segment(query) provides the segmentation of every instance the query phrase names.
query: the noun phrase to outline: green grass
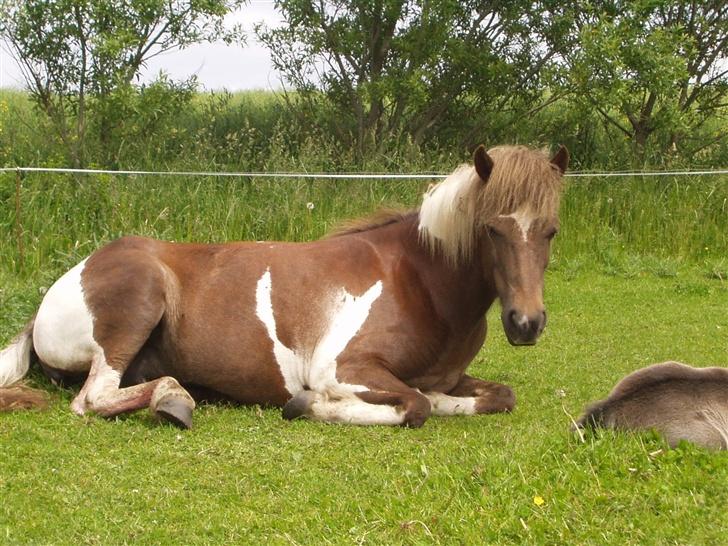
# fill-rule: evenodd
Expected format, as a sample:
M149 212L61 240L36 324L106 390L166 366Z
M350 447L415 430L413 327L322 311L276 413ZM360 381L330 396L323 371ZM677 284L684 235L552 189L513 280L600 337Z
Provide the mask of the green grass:
M562 243L559 251L566 255L590 254L600 263L613 267L624 261L628 254L646 254L654 257L690 261L723 258L728 254L728 176L678 176L668 177L586 178L570 179L562 208Z
M14 274L44 282L47 277L53 278L105 242L125 234L148 235L170 240L220 241L246 239L310 240L322 236L341 220L368 214L383 206L417 207L428 182L407 180L383 181L295 180L96 176L92 177L32 173L23 177L18 194L15 173L0 173L0 259ZM691 177L682 179L573 179L568 182L562 205L561 232L554 253L554 263L575 265L585 260L606 272L630 277L645 271L669 278L684 268L700 267L705 274L720 279L728 278L728 177Z
M696 365L728 365L728 217L725 213L726 178L571 181L564 197L561 234L556 238L552 268L547 278L548 330L536 348L510 348L493 310L489 340L471 368L474 375L512 385L518 394L518 407L512 415L430 419L423 429L360 428L282 421L277 410L204 405L195 412L195 429L186 433L154 422L146 411L113 420L74 417L67 408L74 393L55 389L36 374L33 380L53 394L51 410L0 415L0 544L249 543L265 540L274 544L422 543L723 544L728 530L724 511L728 501L728 453L710 453L688 445L670 451L656 435L595 434L582 444L568 432L569 415L576 417L586 403L605 396L619 378L639 367L672 358ZM312 239L325 234L338 220L366 214L383 205L416 206L427 182L358 182L96 177L29 175L22 180L20 216L16 216L14 174L0 176L0 347L22 328L53 279L103 243L127 232L175 240ZM300 168L295 162L273 165L271 171Z
M728 452L711 453L687 444L670 451L655 434L591 434L582 444L568 432L569 414L576 416L587 402L604 396L625 373L653 362L676 359L700 366L728 363L728 284L695 272L680 272L670 279L647 275L624 278L563 267L547 275L547 298L551 323L539 344L531 348L509 347L493 310L489 340L471 368L474 375L510 384L518 394L518 407L512 415L430 419L422 429L366 428L282 421L279 410L205 405L196 410L194 430L183 432L154 422L146 411L108 421L95 417L77 418L67 409L73 393L55 389L36 376L36 381L52 393L53 406L45 412L19 412L0 416L0 542L10 544L233 543L314 544L526 543L617 544L724 544L728 526L724 511L728 501ZM23 324L39 297L37 284L2 278L0 333L5 341ZM543 497L543 506L536 506L534 497Z

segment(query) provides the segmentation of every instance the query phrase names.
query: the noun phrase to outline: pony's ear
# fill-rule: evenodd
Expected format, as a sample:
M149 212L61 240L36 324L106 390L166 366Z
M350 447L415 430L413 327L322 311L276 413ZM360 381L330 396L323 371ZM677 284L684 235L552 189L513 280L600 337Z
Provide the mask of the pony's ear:
M493 161L487 153L485 148L482 144L474 151L473 159L476 172L483 182L487 181L493 169Z
M552 164L557 167L561 174L564 174L568 166L570 157L568 151L566 147L560 144L560 148L551 160Z

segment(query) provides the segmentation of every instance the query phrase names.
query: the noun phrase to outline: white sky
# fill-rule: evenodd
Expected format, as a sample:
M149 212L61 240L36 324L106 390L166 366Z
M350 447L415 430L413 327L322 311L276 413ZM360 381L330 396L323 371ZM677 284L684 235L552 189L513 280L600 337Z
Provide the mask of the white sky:
M166 72L172 79L177 80L196 74L202 87L207 90L278 89L282 87L278 73L273 69L267 49L256 40L253 30L255 23L263 22L274 27L282 20L274 8L273 0L252 0L239 11L228 16L225 23L242 24L247 36L247 46L227 46L222 43L209 43L197 44L180 51L173 51L152 58L141 74L141 81L150 81L161 71ZM19 67L3 43L0 49L0 87L23 88L24 84Z

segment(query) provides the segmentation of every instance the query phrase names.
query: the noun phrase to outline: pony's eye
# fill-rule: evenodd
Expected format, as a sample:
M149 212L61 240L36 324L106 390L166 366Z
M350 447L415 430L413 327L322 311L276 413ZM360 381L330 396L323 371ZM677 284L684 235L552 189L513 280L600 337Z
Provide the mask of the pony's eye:
M486 229L488 234L491 238L500 237L502 236L502 233L495 228L491 226L486 226Z

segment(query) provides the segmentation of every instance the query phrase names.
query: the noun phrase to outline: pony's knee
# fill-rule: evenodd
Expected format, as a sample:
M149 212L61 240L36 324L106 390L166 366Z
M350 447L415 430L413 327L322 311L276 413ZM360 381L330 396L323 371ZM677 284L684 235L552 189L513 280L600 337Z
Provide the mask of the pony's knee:
M121 378L121 373L107 364L103 354L99 353L93 357L90 372L81 390L71 404L72 410L79 415L84 415L87 410L106 417L114 415L109 399L118 390Z

